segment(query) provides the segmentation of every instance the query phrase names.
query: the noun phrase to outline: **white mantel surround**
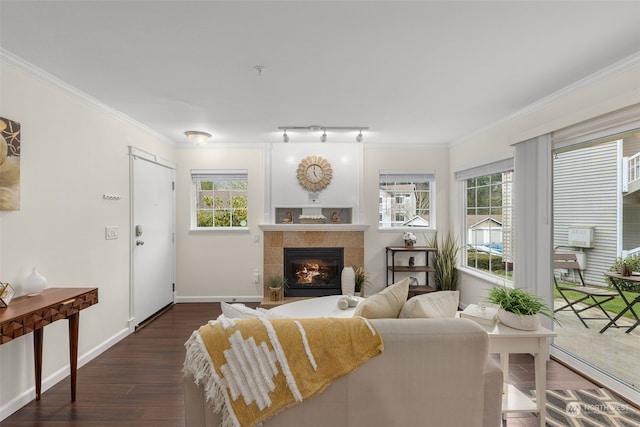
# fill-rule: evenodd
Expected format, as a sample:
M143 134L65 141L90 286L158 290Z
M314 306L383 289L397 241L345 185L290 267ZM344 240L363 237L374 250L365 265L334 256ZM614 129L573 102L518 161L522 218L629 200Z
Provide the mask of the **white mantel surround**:
M365 221L362 209L364 203L362 189L364 152L362 143L322 143L306 142L268 145L268 153L265 168L267 179L265 197L265 209L261 229L265 231L264 225L277 224L276 208L301 208L303 214L320 214L323 208L350 208L350 223L362 225ZM310 193L301 186L297 179L297 169L300 162L308 156L321 156L331 164L333 176L329 185L320 192ZM350 224L325 224L335 231ZM280 224L286 227L298 226L296 224ZM315 228L323 224L310 224ZM310 230L320 230L318 227Z

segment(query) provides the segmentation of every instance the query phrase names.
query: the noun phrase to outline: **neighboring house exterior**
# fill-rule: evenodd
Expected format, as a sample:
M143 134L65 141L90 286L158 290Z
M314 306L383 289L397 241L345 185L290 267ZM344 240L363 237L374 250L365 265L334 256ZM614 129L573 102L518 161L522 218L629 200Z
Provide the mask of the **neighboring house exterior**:
M406 221L402 224L402 226L411 227L428 227L430 226L429 221L425 219L420 216L417 215L412 218Z
M395 185L392 190L387 191L384 187L380 187L380 225L385 226L400 225L411 219L415 216L417 204L413 184L406 184L404 185Z
M640 247L640 185L634 184L628 187L632 191L625 191L629 175L626 171L629 159L633 154L640 152L640 136L632 134L605 142L592 144L575 150L556 153L553 160L554 201L553 224L553 237L554 249L558 252L576 252L582 267L585 282L590 284L607 285L604 273L609 270L616 258L631 250ZM590 245L576 244L570 240L570 228L593 228L593 240ZM556 276L562 275L564 280L572 281L574 277L570 272L556 271Z
M623 152L625 169L623 171L628 180L623 183L623 223L622 256L627 255L636 257L640 256L640 133L636 133L634 138L625 139Z
M474 246L487 246L491 247L495 244L500 244L502 247L503 239L503 229L502 222L492 217L486 217L468 226L467 233L467 244Z

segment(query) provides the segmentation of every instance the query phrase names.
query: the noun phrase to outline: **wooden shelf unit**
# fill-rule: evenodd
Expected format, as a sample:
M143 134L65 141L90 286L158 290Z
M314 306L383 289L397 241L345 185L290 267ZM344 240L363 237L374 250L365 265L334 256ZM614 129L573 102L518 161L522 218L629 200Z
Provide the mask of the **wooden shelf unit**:
M419 286L412 286L409 291L410 296L436 291L434 287L429 286L429 272L435 272L435 268L429 265L429 260L431 252L437 252L437 249L426 246L387 246L385 257L387 276L387 286L391 284L395 283L395 273L424 273L425 279L424 284L420 283ZM411 267L407 265L397 265L396 256L399 253L424 253L424 263L419 265L415 265Z

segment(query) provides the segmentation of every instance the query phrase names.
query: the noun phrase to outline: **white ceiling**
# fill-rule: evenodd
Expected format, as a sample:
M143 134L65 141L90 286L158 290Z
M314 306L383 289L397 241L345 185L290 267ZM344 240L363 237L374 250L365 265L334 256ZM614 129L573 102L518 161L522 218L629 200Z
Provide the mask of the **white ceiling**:
M451 144L514 113L559 90L640 51L640 1L232 1L142 0L116 1L0 0L0 45L6 53L17 56L143 124L176 143L184 143L184 130L202 130L214 134L210 143L282 142L280 125L369 126L365 143ZM290 134L291 142L317 140L319 134ZM329 135L329 141L354 140L356 132ZM254 66L265 66L260 77Z

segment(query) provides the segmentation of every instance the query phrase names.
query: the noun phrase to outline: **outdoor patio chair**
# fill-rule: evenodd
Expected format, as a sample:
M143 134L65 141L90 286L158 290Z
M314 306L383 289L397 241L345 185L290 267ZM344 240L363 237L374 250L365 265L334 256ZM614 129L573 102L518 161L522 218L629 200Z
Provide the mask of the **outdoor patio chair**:
M557 253L554 256L554 269L566 269L577 273L580 280L580 284L574 287L559 285L554 271L554 282L556 288L566 303L561 307L554 310L554 313L563 310L572 310L586 328L590 328L584 320L603 320L607 319L615 325L614 321L610 315L602 306L602 304L613 299L618 296L617 292L605 288L585 286L584 280L575 254ZM581 313L589 309L598 307L606 317L587 317L581 316ZM581 294L580 298L576 300L570 300L565 293L569 291Z

